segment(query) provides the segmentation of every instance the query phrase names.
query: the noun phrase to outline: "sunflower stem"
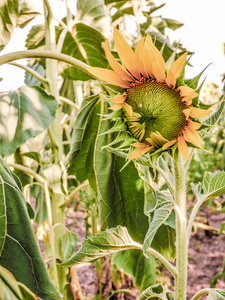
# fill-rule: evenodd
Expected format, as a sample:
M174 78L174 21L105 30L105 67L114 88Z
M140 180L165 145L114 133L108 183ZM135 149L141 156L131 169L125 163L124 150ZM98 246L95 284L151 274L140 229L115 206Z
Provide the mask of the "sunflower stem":
M186 206L185 180L185 171L181 162L180 154L177 154L174 159L174 167L175 189L175 200L177 208L176 210L176 263L177 275L175 278L175 300L185 300L186 298L187 271L188 255L187 229Z

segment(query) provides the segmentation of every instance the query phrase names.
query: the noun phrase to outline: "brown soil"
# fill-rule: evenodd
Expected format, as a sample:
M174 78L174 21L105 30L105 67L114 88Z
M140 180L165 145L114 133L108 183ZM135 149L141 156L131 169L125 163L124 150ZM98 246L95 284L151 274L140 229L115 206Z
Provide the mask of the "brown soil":
M209 231L196 227L196 233L191 238L189 248L188 282L187 291L187 300L188 300L198 291L203 288L208 288L213 277L217 274L222 271L223 265L223 256L225 256L225 236L222 234L218 235L215 231ZM132 290L131 294L124 293L116 294L109 299L132 300L137 299L138 290L133 286L132 277L130 276L123 276L122 284L119 286L113 282L109 260L108 259L101 262L104 266L102 276L102 286L103 290L102 293L103 297L107 297L110 295L110 291L123 288ZM94 265L92 265L76 269L77 270L79 281L84 295L86 295L85 299L98 299L95 295L99 293L99 279L96 274ZM204 207L199 215L197 220L199 223L206 224L211 227L219 229L221 224L225 219L225 213L213 213L210 208ZM76 224L75 229L79 234L81 240L84 236L85 231L83 225L83 214L79 213L76 213ZM225 283L223 279L219 279L216 286L218 288L225 288ZM202 296L199 300L205 300L206 296ZM171 287L173 284L173 280L171 277Z

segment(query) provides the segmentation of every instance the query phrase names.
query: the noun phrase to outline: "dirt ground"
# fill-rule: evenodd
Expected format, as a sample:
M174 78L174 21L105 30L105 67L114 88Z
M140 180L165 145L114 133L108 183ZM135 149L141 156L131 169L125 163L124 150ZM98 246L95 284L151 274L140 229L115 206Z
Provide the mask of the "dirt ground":
M217 274L222 271L223 265L223 258L225 255L225 235L216 233L216 231L210 231L199 228L196 228L196 233L191 238L189 248L188 280L187 293L187 300L190 300L195 293L201 289L209 287L212 278ZM116 285L112 280L111 270L109 261L106 261L104 266L102 278L103 296L105 297L109 296L111 290L123 288L132 290L131 294L124 293L116 294L109 299L132 300L137 299L138 290L133 286L132 276L124 276L123 285L121 286ZM98 297L93 295L98 294L99 282L98 277L95 272L95 267L92 265L86 267L78 268L77 271L79 280L85 299L89 299L93 296L92 300ZM211 227L219 229L221 222L225 221L225 213L215 213L210 209L204 206L197 219L197 222L205 224ZM79 211L76 215L76 224L72 230L79 232L80 241L82 240L85 234L85 229L83 225L83 213ZM219 279L216 286L218 288L225 288L225 283L223 279ZM168 287L173 284L173 278L167 280ZM205 300L206 296L202 296L199 300Z

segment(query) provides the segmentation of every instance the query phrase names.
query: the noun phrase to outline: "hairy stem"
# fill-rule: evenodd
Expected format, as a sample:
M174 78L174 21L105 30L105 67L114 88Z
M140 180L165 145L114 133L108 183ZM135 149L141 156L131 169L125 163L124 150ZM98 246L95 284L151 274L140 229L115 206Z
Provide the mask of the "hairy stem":
M214 289L205 288L207 289L203 289L196 293L191 299L192 300L196 300L200 298L202 296L209 293L212 289L213 290Z
M174 166L175 188L175 194L176 210L175 208L176 216L176 263L177 275L175 278L175 300L185 300L186 298L187 271L188 255L188 251L187 232L186 228L187 224L186 211L186 204L185 181L185 172L182 165L179 153L174 159Z
M0 65L11 62L15 60L27 58L47 58L65 62L89 74L88 69L90 66L84 63L79 60L69 56L65 54L60 53L56 51L44 50L23 50L25 51L20 51L14 52L0 56Z

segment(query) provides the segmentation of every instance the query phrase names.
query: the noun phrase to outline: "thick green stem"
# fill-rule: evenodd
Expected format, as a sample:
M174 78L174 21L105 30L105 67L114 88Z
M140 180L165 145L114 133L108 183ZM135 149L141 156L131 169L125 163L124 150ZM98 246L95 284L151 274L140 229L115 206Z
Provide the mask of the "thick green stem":
M52 205L52 222L54 229L51 233L51 237L54 241L54 251L51 255L61 260L63 259L62 250L62 240L64 233L64 210L60 206L65 202L64 195L56 193L52 193L52 197L51 201ZM62 140L61 117L61 105L58 105L54 121L48 130L51 142L52 153L54 157L54 162L58 164L62 161ZM56 47L55 42L56 39L55 34L55 29L52 11L50 6L48 0L44 0L45 30L45 35L46 47L48 51L54 52ZM55 98L60 103L59 99L59 95L57 77L57 60L46 59L46 78L49 83L49 91ZM65 270L59 267L54 269L55 274L53 274L53 278L57 277L59 291L64 295L66 282L67 282ZM54 226L57 224L61 225L63 226Z
M185 300L186 298L187 273L188 253L187 231L186 204L185 181L185 172L180 159L179 155L174 158L174 168L175 186L176 218L176 263L177 275L175 278L175 300Z
M14 52L0 56L0 65L11 62L15 60L27 58L48 58L64 62L70 64L79 69L89 74L88 69L90 66L84 63L79 60L69 56L65 54L60 53L56 51L44 50L23 50L25 51L20 51ZM92 77L94 76L90 74Z

